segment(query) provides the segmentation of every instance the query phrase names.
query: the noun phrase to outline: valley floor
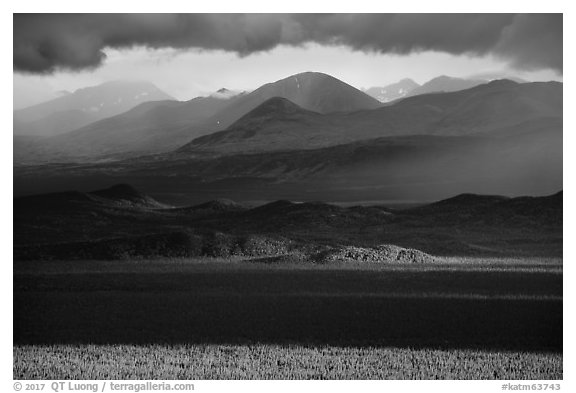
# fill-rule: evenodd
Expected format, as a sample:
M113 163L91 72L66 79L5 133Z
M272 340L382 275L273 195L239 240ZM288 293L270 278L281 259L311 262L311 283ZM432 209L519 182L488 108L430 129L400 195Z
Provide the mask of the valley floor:
M361 379L562 379L562 259L501 259L448 258L432 264L339 263L323 265L304 263L262 263L255 260L223 260L202 258L166 260L14 262L14 379L138 379L294 378Z

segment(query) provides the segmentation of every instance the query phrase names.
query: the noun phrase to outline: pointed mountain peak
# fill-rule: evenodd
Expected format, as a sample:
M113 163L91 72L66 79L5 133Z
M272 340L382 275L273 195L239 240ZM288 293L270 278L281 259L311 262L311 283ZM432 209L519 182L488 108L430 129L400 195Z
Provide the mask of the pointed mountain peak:
M240 91L231 90L224 87L209 95L213 98L223 99L227 99L235 97L244 93Z

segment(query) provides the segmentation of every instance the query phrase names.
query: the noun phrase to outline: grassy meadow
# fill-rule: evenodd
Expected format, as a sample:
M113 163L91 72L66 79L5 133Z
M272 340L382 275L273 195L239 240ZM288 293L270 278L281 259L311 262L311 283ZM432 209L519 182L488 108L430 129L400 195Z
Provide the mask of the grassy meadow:
M541 353L471 350L445 350L398 348L315 346L262 344L244 345L64 345L34 346L15 346L14 351L14 379L150 379L187 380L208 379L465 379L528 379L545 380L562 378L562 355L557 353Z
M14 378L85 379L107 378L128 379L300 378L357 379L556 379L562 377L562 261L558 259L450 259L427 265L352 263L322 265L306 263L261 263L254 260L204 258L124 261L17 262L14 267Z

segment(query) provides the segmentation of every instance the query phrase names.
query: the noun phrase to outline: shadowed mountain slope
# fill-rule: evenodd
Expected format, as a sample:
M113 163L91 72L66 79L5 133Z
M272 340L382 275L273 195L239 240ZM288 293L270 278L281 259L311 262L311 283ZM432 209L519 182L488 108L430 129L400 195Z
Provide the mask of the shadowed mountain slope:
M285 98L275 97L268 100L241 118L226 130L198 138L178 150L182 153L194 148L205 146L209 149L216 140L221 151L230 152L241 150L245 152L257 151L262 149L267 150L283 150L287 148L306 148L307 139L298 137L306 129L318 127L326 127L328 118L314 112L303 109ZM244 146L242 142L250 139L254 143L268 144L268 146L261 146L261 148ZM293 145L297 141L301 141L300 145Z

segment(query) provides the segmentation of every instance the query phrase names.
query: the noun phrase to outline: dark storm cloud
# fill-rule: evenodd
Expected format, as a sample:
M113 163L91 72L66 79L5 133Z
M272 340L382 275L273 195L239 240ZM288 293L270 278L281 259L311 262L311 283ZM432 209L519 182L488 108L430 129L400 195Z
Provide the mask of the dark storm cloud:
M494 55L508 61L517 68L530 69L550 68L562 72L562 14L529 14L525 15L491 14L336 14L329 15L309 14L245 14L31 14L15 14L14 19L14 70L23 72L49 73L59 69L79 70L99 66L106 57L102 49L141 46L153 48L189 48L231 51L242 56L271 49L280 44L297 45L312 42L329 45L345 45L355 50L402 54L431 50L453 54Z
M562 72L563 51L562 44L562 15L558 14L530 14L528 15L516 15L513 25L507 27L503 30L501 38L493 51L497 54L508 57L516 68L532 69L549 68Z

